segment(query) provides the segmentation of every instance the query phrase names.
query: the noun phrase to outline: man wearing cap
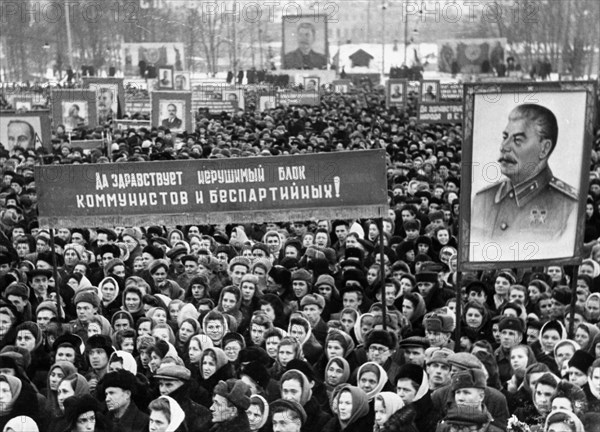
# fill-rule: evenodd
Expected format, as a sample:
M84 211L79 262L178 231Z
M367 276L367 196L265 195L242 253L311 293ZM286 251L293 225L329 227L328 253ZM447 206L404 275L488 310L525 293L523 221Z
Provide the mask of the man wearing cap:
M520 344L522 341L524 332L523 325L520 318L508 316L501 319L499 323L500 339L500 346L496 349L494 353L499 370L499 374L501 383L506 383L511 377L514 372L512 369L510 362L510 352L513 347Z
M35 321L43 332L46 334L47 326L52 320L56 320L57 312L56 303L52 301L45 301L40 303L36 309L36 319Z
M85 342L88 338L87 327L91 318L95 316L106 321L106 319L97 313L100 305L100 298L94 289L85 289L78 292L73 299L75 306L77 315L77 319L70 321L69 326L70 332L77 335Z
M251 262L246 258L241 256L237 256L232 259L229 263L228 270L229 277L231 280L231 284L239 288L241 282L241 278L246 274L250 272Z
M454 297L455 295L453 291L447 288L441 287L438 274L437 272L429 271L422 271L416 274L417 289L424 299L428 311L433 311L446 305L447 300Z
M312 291L312 274L305 269L301 268L292 272L291 278L292 284L292 289L297 301L299 306L301 307L301 299Z
M5 289L5 299L11 303L20 315L22 321L32 321L32 306L29 301L30 290L24 283L18 282L13 282Z
M399 348L403 350L405 359L407 364L414 364L424 368L425 365L425 350L431 346L428 339L424 337L418 336L413 336L402 340L399 344Z
M451 351L454 347L454 343L451 339L452 333L454 330L454 321L452 317L447 315L432 313L426 316L424 324L426 337L429 341L431 347L440 347L449 348Z
M450 356L454 352L446 348L431 347L426 350L426 369L429 379L429 387L432 391L445 386L450 383L450 367L448 360L449 354Z
M215 425L210 432L250 432L250 426L246 411L250 405L250 398L251 394L250 389L247 384L238 379L232 378L225 381L221 381L215 386L213 396L213 402L210 408L212 415L212 421Z
M365 342L364 344L368 360L376 363L382 367L386 372L391 385L395 385L396 379L400 366L394 360L394 355L398 345L397 336L393 331L374 329L368 332L365 336Z
M190 370L183 366L175 364L162 364L153 377L159 384L159 391L162 396L168 396L174 399L180 406L185 413L185 423L189 431L204 431L209 430L212 425L212 415L209 409L193 401L190 396L190 384L191 374Z
M270 404L272 426L273 432L300 432L302 427L306 421L307 415L301 404L294 400L290 400L278 399Z
M51 270L35 269L31 271L28 274L30 282L31 280L30 285L33 290L35 297L32 303L32 307L35 308L41 303L50 299L48 290L49 286L49 280L52 276Z
M484 402L486 385L486 377L482 370L473 369L459 372L452 377L451 387L453 395L453 403L449 408L445 417L436 429L436 432L450 432L458 429L455 428L473 428L476 430L484 430L488 432L503 432L507 427L501 428L493 423L494 419L487 409Z
M86 342L86 351L88 358L90 369L86 375L86 378L90 387L90 391L94 391L99 381L101 381L108 371L108 362L111 355L114 351L110 337L101 334L97 334L90 337Z
M319 294L308 294L301 299L300 304L302 310L306 318L310 324L313 335L322 346L325 346L325 341L328 332L328 328L321 316L325 306L325 299Z
M510 416L506 399L503 393L496 389L486 385L482 387L484 392L484 404L491 414L493 418L493 424L505 430ZM458 374L467 371L476 370L483 374L485 384L487 381L488 375L487 371L481 361L475 355L468 353L463 352L459 353L451 353L447 358L448 365L450 366L450 375L452 380ZM432 394L432 401L436 412L440 413L442 417L454 406L455 402L452 385L446 385L435 390Z
M104 397L108 413L108 419L111 421L113 430L121 432L136 432L148 430L149 416L139 410L132 399L132 395L136 390L136 378L132 373L123 369L106 374L103 381Z
M181 256L180 262L183 266L183 273L179 274L176 280L179 285L187 291L187 290L192 279L200 275L198 260L198 256L191 254Z

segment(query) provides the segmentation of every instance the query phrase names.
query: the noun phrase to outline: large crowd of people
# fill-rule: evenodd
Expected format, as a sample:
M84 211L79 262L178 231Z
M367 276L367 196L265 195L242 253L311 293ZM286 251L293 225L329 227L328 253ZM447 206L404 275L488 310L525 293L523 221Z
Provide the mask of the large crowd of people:
M261 113L252 109L232 115L198 115L194 133L173 134L166 126L113 131L108 154L99 149L88 152L72 147L62 125L54 125L51 150L14 148L0 151L1 181L0 206L0 431L229 432L434 432L438 431L591 432L600 430L600 179L594 176L586 198L583 263L576 268L559 266L462 273L457 287L457 262L462 126L420 124L415 117L416 95L405 108L386 108L382 90L363 87L342 95L325 91L318 106L281 106ZM375 149L386 149L389 213L382 221L314 219L247 224L218 225L98 227L60 226L52 234L38 225L34 167L36 163L75 164L269 156ZM589 172L597 173L600 139L596 139ZM111 120L98 131L79 131L81 136L101 135ZM456 319L461 322L460 340L455 340Z

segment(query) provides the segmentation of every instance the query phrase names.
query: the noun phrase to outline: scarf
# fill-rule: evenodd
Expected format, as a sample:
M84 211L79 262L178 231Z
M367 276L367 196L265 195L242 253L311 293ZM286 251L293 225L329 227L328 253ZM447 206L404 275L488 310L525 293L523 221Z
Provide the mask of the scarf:
M16 377L5 375L0 375L0 382L4 382L8 384L11 392L11 401L5 404L0 404L0 414L5 416L10 414L15 403L17 399L20 395L22 387L22 383L20 379Z
M269 405L267 401L261 395L255 394L250 397L251 405L255 405L259 406L262 414L261 419L259 423L255 425L251 425L253 431L259 431L266 423L269 417Z
M404 403L400 397L396 393L390 392L382 392L377 395L375 400L381 401L387 419L389 419L395 412L404 407ZM376 423L374 425L374 432L378 432L382 430L384 425L380 425Z
M178 403L172 398L168 396L162 396L158 399L163 399L167 401L169 405L170 409L170 422L165 432L175 432L180 425L182 424L185 419L185 413Z
M338 417L339 422L342 430L345 430L348 426L352 424L369 413L369 405L366 393L359 388L345 383L344 385L338 386L333 396L336 406L334 411ZM342 392L349 392L352 397L352 412L350 417L348 420L342 421L339 417L337 406L337 403Z
M378 382L374 389L366 393L369 403L377 394L379 394L385 385L388 379L387 373L385 371L381 366L374 362L367 362L362 365L358 370L357 377L357 382L360 382L361 377L364 373L369 372L374 372L378 379Z

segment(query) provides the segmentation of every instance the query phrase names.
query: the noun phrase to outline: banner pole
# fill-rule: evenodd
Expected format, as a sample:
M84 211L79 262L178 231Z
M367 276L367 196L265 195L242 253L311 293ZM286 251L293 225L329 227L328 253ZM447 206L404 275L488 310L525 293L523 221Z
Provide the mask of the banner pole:
M570 283L571 292L570 313L570 319L568 331L569 338L573 339L574 333L574 319L576 303L577 295L576 297L577 287L577 278L578 274L579 266L575 265L573 269L572 277Z
M385 268L383 236L383 218L378 218L379 239L380 269L380 274L381 284L380 288L381 296L382 310L383 330L387 329L386 319L387 317L387 307L385 299Z
M61 309L62 311L61 304L60 287L58 277L57 263L55 245L54 228L52 225L50 228L50 239L52 255L53 274L53 278L55 282L56 301L57 307L57 321L60 326L62 319Z
M457 271L456 276L456 285L455 289L456 295L456 305L455 312L456 310L455 323L455 348L460 348L461 326L462 304L461 288L462 280L462 273L459 271Z

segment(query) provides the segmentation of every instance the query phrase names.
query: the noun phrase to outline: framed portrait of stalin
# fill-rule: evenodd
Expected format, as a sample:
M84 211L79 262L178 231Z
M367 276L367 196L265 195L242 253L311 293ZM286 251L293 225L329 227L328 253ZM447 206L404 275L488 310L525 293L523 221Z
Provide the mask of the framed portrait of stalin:
M589 167L597 86L591 82L556 83L509 83L469 84L465 86L464 134L460 206L459 271L469 270L554 265L578 264L582 258L584 217L589 178Z

